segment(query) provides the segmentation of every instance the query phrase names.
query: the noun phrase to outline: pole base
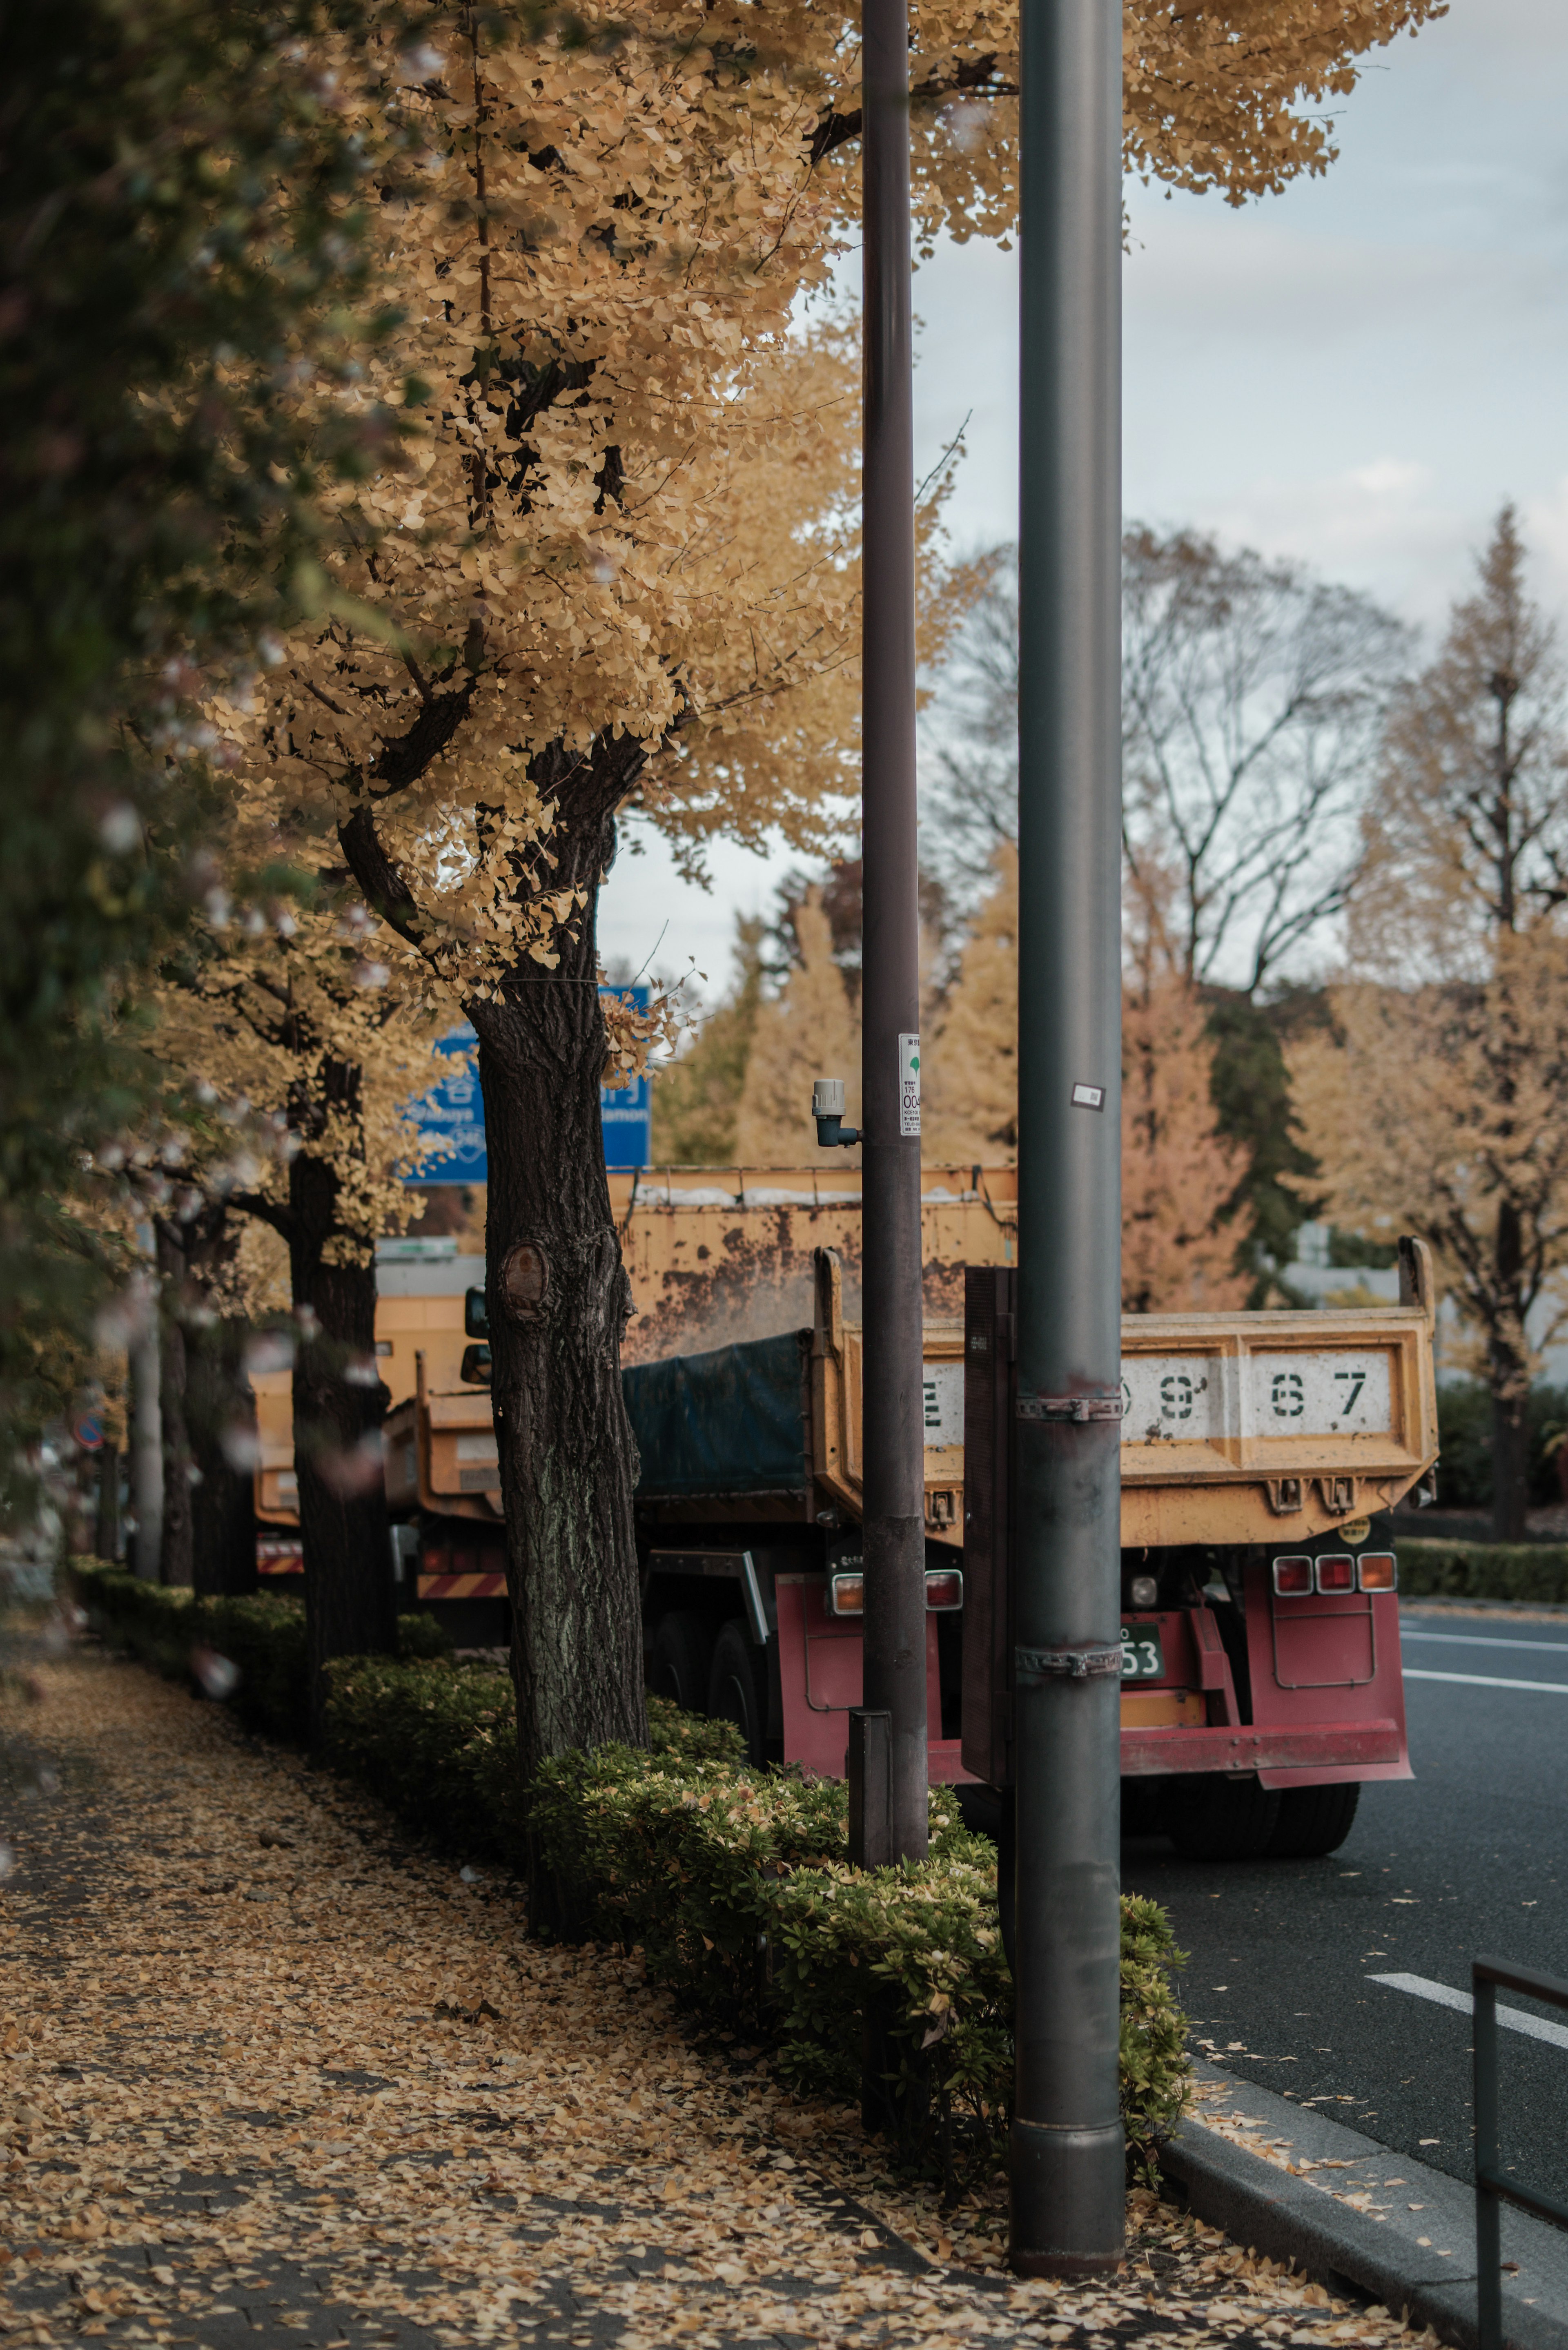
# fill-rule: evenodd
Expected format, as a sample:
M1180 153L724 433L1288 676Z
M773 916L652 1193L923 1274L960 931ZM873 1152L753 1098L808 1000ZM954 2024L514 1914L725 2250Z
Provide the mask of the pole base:
M1125 2243L1126 2152L1120 2122L1097 2129L1075 2129L1014 2120L1010 2132L1010 2266L1020 2275L1069 2280L1114 2272L1123 2264Z

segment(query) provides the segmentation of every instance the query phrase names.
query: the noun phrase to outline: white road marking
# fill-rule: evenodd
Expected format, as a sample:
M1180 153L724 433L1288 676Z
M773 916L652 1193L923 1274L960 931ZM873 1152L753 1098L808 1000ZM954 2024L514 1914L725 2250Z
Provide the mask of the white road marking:
M1568 1681L1552 1683L1463 1673L1426 1670L1405 1667L1403 1678L1407 1679L1489 1687L1501 1690L1534 1690L1568 1695Z
M1548 1642L1538 1640L1515 1639L1492 1636L1444 1634L1417 1630L1402 1625L1401 1638L1453 1645L1483 1645L1559 1653L1568 1659L1568 1641Z
M1397 1989L1470 2016L1474 2012L1471 1994L1417 1975L1397 1972L1372 1976L1370 1980L1389 1988ZM1500 2002L1495 2011L1499 2025L1560 2047L1568 2048L1568 2027L1550 2022Z

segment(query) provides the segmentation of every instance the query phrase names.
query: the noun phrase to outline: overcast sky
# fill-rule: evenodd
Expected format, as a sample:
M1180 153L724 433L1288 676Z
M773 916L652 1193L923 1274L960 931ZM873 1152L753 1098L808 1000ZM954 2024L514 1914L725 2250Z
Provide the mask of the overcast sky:
M1568 608L1568 0L1454 0L1448 18L1376 55L1355 96L1335 111L1340 159L1325 177L1246 209L1135 188L1128 196L1134 240L1125 273L1125 509L1158 525L1195 525L1372 591L1413 620L1438 625L1500 503L1515 498L1538 556L1537 591L1554 610ZM964 552L1016 532L1016 258L977 244L943 250L916 276L914 301L922 324L916 386L919 471L970 416L965 459L950 514L954 544ZM784 864L721 848L708 895L678 883L656 844L646 857L623 856L601 904L605 954L678 971L691 953L717 983L727 969L734 913L763 905Z

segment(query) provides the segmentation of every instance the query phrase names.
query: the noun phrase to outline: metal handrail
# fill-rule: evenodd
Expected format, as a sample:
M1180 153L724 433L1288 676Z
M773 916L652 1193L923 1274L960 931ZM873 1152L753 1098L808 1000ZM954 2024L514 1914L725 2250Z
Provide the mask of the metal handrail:
M1472 1975L1478 2324L1480 2350L1502 2350L1501 2206L1505 2200L1568 2231L1568 2206L1504 2178L1499 2170L1499 2093L1496 1991L1500 1986L1568 2012L1568 1981L1496 1960L1479 1958L1472 1961Z

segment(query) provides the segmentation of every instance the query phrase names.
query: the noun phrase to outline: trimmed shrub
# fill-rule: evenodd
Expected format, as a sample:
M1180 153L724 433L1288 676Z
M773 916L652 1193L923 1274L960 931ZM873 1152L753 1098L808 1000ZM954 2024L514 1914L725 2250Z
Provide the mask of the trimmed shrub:
M1438 1389L1440 1454L1438 1475L1440 1505L1446 1509L1490 1509L1494 1496L1492 1402L1490 1389L1481 1379L1461 1378L1443 1381ZM1530 1503L1536 1507L1557 1503L1563 1497L1555 1459L1548 1448L1568 1420L1568 1389L1542 1383L1532 1388L1527 1408Z
M233 1668L237 1678L229 1695L234 1711L247 1726L286 1739L304 1741L308 1731L304 1601L291 1595L264 1593L243 1596L196 1596L188 1588L155 1586L95 1560L76 1559L70 1570L78 1602L109 1644L133 1655L170 1679L187 1679L211 1694L222 1691L210 1659ZM443 1629L426 1617L402 1616L398 1618L400 1644L406 1653L429 1656L432 1636L444 1651L449 1645Z
M1012 1985L999 1925L994 1848L964 1829L950 1790L931 1791L931 1856L920 1866L861 1872L847 1864L847 1794L843 1783L749 1769L734 1725L691 1717L650 1695L649 1751L613 1746L557 1758L543 1769L525 1804L517 1775L514 1691L504 1671L439 1659L352 1658L332 1664L327 1717L332 1760L414 1825L454 1847L556 1882L585 1933L643 1950L648 1974L712 2020L773 2041L781 2074L802 2089L853 2096L859 2084L864 2016L877 2026L899 2159L941 2179L950 2194L1003 2160L1012 2085ZM78 1573L78 1590L109 1638L177 1675L188 1671L192 1648L204 1644L240 1666L260 1726L294 1726L304 1685L304 1617L297 1602L272 1596L202 1603L92 1566ZM1129 2160L1144 2171L1186 2106L1189 2072L1170 1975L1185 1961L1154 1902L1123 1898L1120 2070Z
M1012 1984L999 1929L994 1849L963 1829L950 1792L931 1793L932 1856L919 1867L862 1872L847 1865L847 1796L843 1783L748 1769L733 1726L685 1716L666 1701L649 1698L650 1752L610 1746L547 1763L525 1807L517 1780L512 1688L504 1676L369 1659L336 1665L328 1716L335 1762L449 1843L497 1858L524 1875L537 1862L563 1886L586 1934L642 1950L649 1976L715 2021L773 2040L781 2074L799 2087L853 2096L860 2080L862 2017L870 2000L885 2030L888 2084L901 2159L942 2178L950 2192L1002 2158L1011 2092ZM1152 1901L1123 1901L1121 2069L1129 2158L1144 2168L1187 2101L1185 2030L1169 1977L1181 1961L1163 1912Z
M1538 1543L1502 1544L1400 1537L1397 1544L1400 1592L1407 1600L1430 1596L1568 1604L1568 1545Z

